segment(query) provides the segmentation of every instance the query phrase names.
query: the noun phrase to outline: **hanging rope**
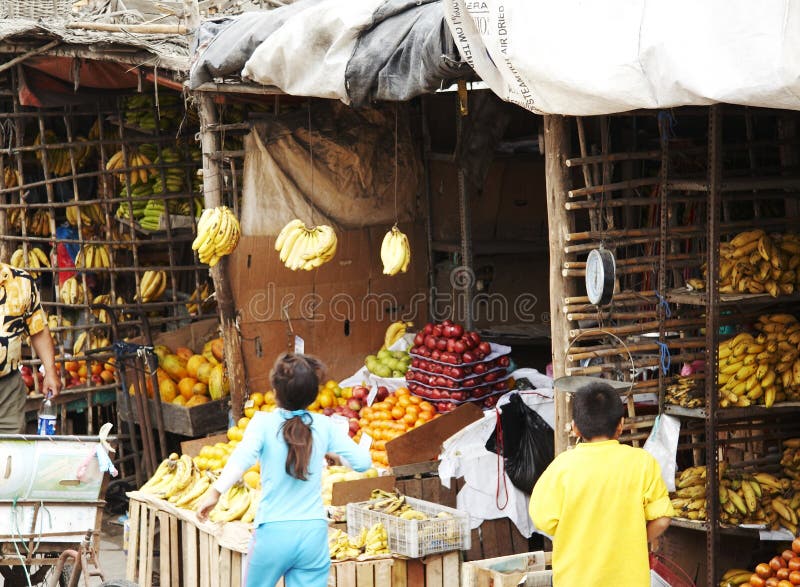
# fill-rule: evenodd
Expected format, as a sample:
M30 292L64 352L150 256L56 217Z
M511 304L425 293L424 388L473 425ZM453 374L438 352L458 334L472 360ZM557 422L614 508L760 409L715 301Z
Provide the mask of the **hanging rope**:
M669 369L671 365L671 355L667 344L661 341L657 341L660 351L660 365L663 375L667 375Z
M311 106L311 101L309 98L308 105L308 137L310 161L310 175L311 191L310 196L313 197L315 191L314 184L314 159L313 148L312 129ZM310 204L312 220L312 224L314 221L315 205Z
M671 318L671 308L667 300L656 290L655 294L658 300L658 306L662 307L666 318Z
M395 102L394 109L395 118L394 133L394 211L395 227L398 223L398 210L397 206L398 184L398 167L399 149L398 142L399 144L398 135L398 106Z

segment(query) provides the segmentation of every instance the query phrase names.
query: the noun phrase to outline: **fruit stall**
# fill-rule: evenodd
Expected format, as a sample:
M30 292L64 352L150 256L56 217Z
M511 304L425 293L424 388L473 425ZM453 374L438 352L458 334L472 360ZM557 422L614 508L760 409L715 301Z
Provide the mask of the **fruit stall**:
M611 117L545 117L546 155L552 166L548 178L550 223L559 227L551 241L551 307L556 399L556 451L574 443L563 424L569 421L569 394L573 377L601 377L616 381L628 409L622 437L639 446L647 440L656 421L673 429L667 452L677 456L662 460L677 514L660 547L698 585L797 585L796 557L789 546L798 533L798 486L795 458L798 434L798 305L797 182L790 153L795 153L794 113L721 106L707 108L682 108L667 112L645 111ZM638 130L636 147L625 137L632 127Z

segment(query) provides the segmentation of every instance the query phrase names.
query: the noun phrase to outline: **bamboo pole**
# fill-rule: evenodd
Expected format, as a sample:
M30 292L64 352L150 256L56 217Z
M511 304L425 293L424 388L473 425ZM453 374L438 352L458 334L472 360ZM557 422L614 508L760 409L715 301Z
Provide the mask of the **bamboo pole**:
M241 337L237 327L235 302L228 274L229 257L224 257L217 265L209 269L214 285L221 324L225 360L230 384L231 408L234 418L238 419L243 413L243 402L246 389L246 376L241 344ZM208 125L218 124L216 107L213 96L204 93L199 95L199 110L201 125L200 135L204 153L219 151L220 146L219 135L209 130ZM203 161L203 179L205 206L209 208L222 205L222 199L219 164L204 156Z
M570 173L564 162L569 149L568 119L559 115L544 115L545 170L548 217L550 229L550 290L552 357L553 373L556 378L565 375L566 359L566 352L569 342L567 317L551 310L558 309L564 298L569 298L577 292L574 280L566 280L560 273L560 268L567 259L563 251L563 244L567 235L575 228L573 215L568 214L563 204L570 184ZM557 455L567 448L568 438L566 427L568 420L565 394L557 394L555 398L555 450Z
M189 33L188 27L181 25L133 24L120 24L89 22L73 22L66 25L67 29L78 29L94 31L113 32L119 32L141 34L155 34L178 35L184 35Z
M61 40L54 40L40 47L31 50L0 65L0 72L5 71L26 60L49 50L61 44Z

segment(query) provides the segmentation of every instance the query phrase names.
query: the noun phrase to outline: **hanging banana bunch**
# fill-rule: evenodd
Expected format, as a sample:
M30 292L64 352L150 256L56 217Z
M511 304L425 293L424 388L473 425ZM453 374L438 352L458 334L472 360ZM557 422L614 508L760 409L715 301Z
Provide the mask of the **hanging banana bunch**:
M238 244L240 236L240 224L231 210L226 205L210 209L204 209L197 223L197 235L192 244L192 249L198 252L199 261L207 264L211 267L215 266L223 256L228 255L233 252Z
M125 183L127 174L129 185L134 186L140 184L147 184L152 176L158 175L152 167L152 160L140 151L132 148L127 152L130 170L129 173L119 172L117 175L120 182ZM126 169L125 155L122 149L113 154L106 164L106 170L111 171Z
M104 308L93 308L91 311L98 321L105 324L109 324L111 321L108 311ZM92 301L92 305L99 305L112 306L115 302L111 295L112 294L101 294L96 296ZM116 306L121 306L125 304L125 299L121 296L117 296L116 301Z
M387 232L383 239L380 253L383 266L383 273L387 275L395 275L400 272L406 273L411 259L411 253L408 238L395 224L391 230Z
M47 237L51 236L49 211L42 209L36 211L31 219L27 222L26 227L27 234L33 236Z
M81 247L75 259L75 267L81 269L109 268L111 266L109 248L104 245L87 243Z
M5 188L10 188L17 187L23 184L22 176L19 172L11 167L5 167L3 171L3 176L4 184Z
M59 289L59 296L62 302L66 304L73 305L84 302L84 291L82 286L74 276L64 281L64 282Z
M283 228L276 239L275 250L280 252L280 260L291 270L295 271L300 269L308 271L318 267L333 258L337 250L338 242L336 234L330 225L320 225L309 229L300 219L294 219Z
M79 216L82 225L101 225L105 224L105 216L101 206L97 203L82 205L71 205L66 208L66 214L67 222L72 226L77 226Z
M38 278L41 273L37 270L43 267L50 267L50 262L46 254L42 250L37 247L31 247L26 255L22 247L20 247L13 252L9 264L14 267L27 270L34 279Z
M86 350L92 350L105 348L111 346L111 342L107 337L100 335L95 335L94 333L84 330L81 334L77 336L73 345L73 356L79 355Z
M189 301L186 305L187 312L192 316L199 315L202 311L207 309L213 305L213 300L209 300L211 292L208 282L205 282L193 291L189 299Z
M166 289L168 278L165 271L155 271L149 270L144 272L140 284L140 289L141 295L137 294L136 299L140 299L142 303L156 302L161 297Z

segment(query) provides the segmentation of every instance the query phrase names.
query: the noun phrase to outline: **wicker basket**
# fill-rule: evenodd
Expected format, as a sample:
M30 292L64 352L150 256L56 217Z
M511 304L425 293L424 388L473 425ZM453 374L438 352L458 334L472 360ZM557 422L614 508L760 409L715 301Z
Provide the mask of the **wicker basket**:
M50 19L54 18L67 18L72 14L73 0L0 0L0 17L7 18L20 18L37 20L46 18Z

